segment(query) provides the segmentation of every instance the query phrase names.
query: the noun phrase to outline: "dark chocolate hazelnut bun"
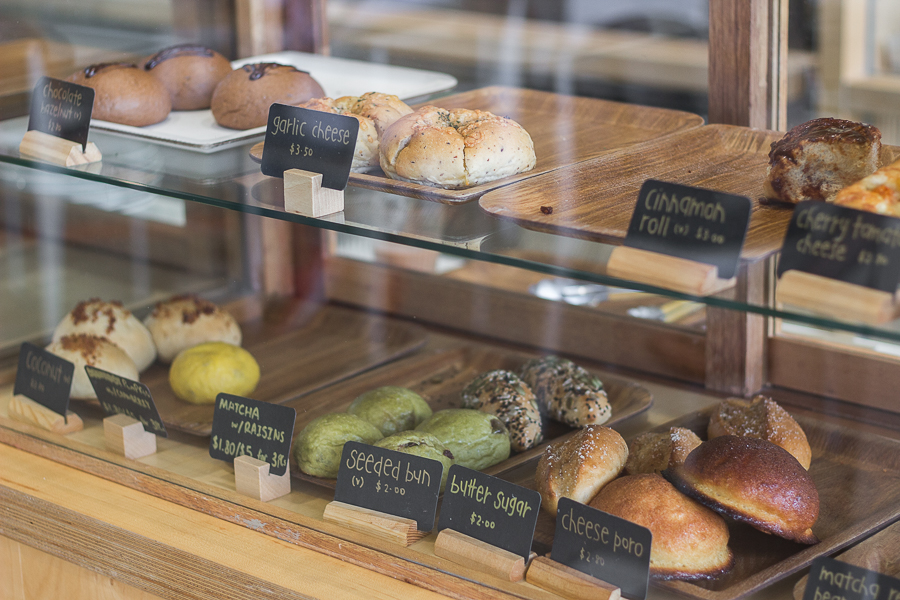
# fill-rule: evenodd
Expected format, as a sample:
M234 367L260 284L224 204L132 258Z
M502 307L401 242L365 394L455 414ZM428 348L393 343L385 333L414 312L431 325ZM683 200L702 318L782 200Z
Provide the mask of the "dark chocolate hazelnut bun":
M213 95L211 105L214 118L219 125L234 129L246 129L265 126L268 118L269 107L274 103L297 105L313 98L323 97L325 93L319 83L308 74L291 66L274 63L257 63L247 65L235 70L221 81Z
M93 119L140 127L157 123L163 121L171 110L171 102L168 92L159 81L132 63L103 63L89 66L68 77L67 81L93 88L95 93L92 115Z
M142 60L142 68L159 80L166 88L170 94L173 110L188 110L209 109L215 87L233 70L227 58L210 48L193 44L182 44L166 48Z

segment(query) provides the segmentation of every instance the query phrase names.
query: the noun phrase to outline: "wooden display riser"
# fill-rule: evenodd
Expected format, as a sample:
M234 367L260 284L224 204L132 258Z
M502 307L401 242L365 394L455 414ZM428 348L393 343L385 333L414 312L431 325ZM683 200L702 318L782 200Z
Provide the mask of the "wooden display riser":
M86 423L83 430L65 437L5 419L6 406L0 404L0 504L8 509L0 515L0 533L102 574L115 574L122 582L164 597L178 597L184 581L205 583L200 598L226 597L249 598L248 589L271 589L285 597L335 597L339 585L341 597L384 597L431 598L434 590L454 597L549 600L554 596L525 582L509 583L434 556L435 531L406 549L326 522L321 517L334 492L296 479L289 494L265 504L236 492L232 466L209 458L205 439L173 432L169 439L160 439L157 453L133 462L104 449L102 413L79 402L73 406ZM646 414L616 426L626 438L718 401L717 397L699 394L694 390L641 380L659 398L666 398ZM434 333L424 353L459 342ZM671 592L653 587L651 600L674 598ZM769 589L756 598L788 598ZM315 590L308 585L311 577L322 579L321 573L328 574ZM342 564L353 572L329 570L334 563ZM370 581L383 582L374 590Z

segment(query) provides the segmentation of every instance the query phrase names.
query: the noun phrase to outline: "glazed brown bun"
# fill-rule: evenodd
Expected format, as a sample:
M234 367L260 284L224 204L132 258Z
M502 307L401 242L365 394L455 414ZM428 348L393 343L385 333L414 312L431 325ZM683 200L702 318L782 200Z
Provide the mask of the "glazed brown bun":
M765 197L793 203L809 200L831 201L839 190L874 172L880 166L881 132L873 126L848 120L825 117L811 120L796 126L786 133L784 137L771 145L768 170L764 184Z
M527 131L514 121L483 111L463 109L448 110L432 106L426 106L399 119L385 131L380 148L380 163L383 170L390 178L441 188L456 189L476 185L531 170L536 162L533 143Z
M601 488L621 473L628 455L628 446L619 433L607 427L596 425L590 425L579 430L564 440L548 445L538 463L535 478L536 489L541 495L543 508L553 516L557 513L559 498L564 497L583 503L590 501Z
M194 296L178 296L156 304L153 310L144 320L144 324L150 332L156 347L159 360L170 364L177 354L185 349L202 343L218 341L240 346L242 339L241 329L234 317L210 301Z
M677 489L723 515L746 523L762 531L805 544L817 543L818 539L811 529L819 515L819 497L814 483L806 470L790 453L770 442L755 438L725 435L703 443L689 455L682 466L664 471L663 475L673 483Z
M86 366L92 366L134 381L138 381L139 375L134 362L124 350L104 337L84 333L63 336L46 347L46 351L75 364L70 397L77 400L97 399L96 394L84 368Z
M727 399L718 405L711 416L708 428L709 439L725 435L747 436L767 440L786 450L794 456L807 471L811 462L811 449L805 434L800 426L787 411L770 398L759 395L749 401L737 398Z
M145 369L156 359L156 349L151 334L139 320L119 302L108 302L97 299L92 299L80 303L63 318L54 331L52 341L59 341L63 336L79 333L85 333L107 338L122 349L131 357L139 372Z
M674 486L657 473L625 476L611 482L603 488L591 502L590 506L650 529L652 536L652 545L650 553L650 573L654 578L690 580L714 578L727 572L734 565L734 555L728 546L729 532L726 523L722 517L676 490Z
M211 107L214 118L219 125L229 128L243 130L266 125L270 106L275 103L297 105L311 99L325 96L324 90L310 75L291 66L274 63L257 63L245 65L231 72L217 86L212 96Z
M629 453L625 468L626 474L631 475L650 473L659 473L668 468L679 466L684 462L686 458L703 441L690 429L679 427L671 427L668 431L660 433L647 432L636 437L629 446Z
M67 81L93 88L95 93L92 118L132 126L140 127L158 123L166 119L172 108L169 93L159 81L134 64L128 63L103 63L89 66L68 77Z
M161 82L169 92L173 110L196 110L209 108L213 92L220 81L232 71L231 63L222 54L203 46L192 44L182 44L166 48L144 59L141 64L142 68Z

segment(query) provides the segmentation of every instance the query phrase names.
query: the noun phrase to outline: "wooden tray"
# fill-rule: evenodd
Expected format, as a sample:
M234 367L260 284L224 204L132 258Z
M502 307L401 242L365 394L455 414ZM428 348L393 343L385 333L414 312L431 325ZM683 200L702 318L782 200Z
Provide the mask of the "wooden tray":
M678 132L696 128L703 124L703 118L691 113L539 91L500 87L487 87L437 99L429 103L444 108L464 108L486 110L515 120L527 130L533 139L537 161L535 168L528 172L460 190L446 190L418 184L389 179L381 172L365 174L350 173L350 185L448 204L459 204L474 200L489 191L595 157L609 150L623 148ZM263 143L258 143L251 150L251 157L261 160Z
M297 396L326 386L411 352L425 344L427 334L422 327L337 306L325 306L310 316L292 324L281 319L243 324L243 347L252 353L260 365L261 379L251 398L276 403L282 403ZM191 405L177 398L168 383L168 366L157 363L141 374L140 380L148 386L164 423L167 428L202 436L211 435L214 405Z
M521 365L533 356L486 347L466 346L455 349L431 352L421 356L410 357L314 393L284 403L297 409L295 436L313 419L323 414L345 411L354 398L366 391L386 385L395 385L412 389L424 397L435 411L447 408L461 408L460 391L477 375L495 369L518 370ZM600 374L612 406L612 415L607 425L623 421L648 409L652 403L652 396L647 389L634 382ZM499 475L531 460L537 460L549 442L575 432L573 429L560 423L548 421L545 441L532 449L512 456L505 461L484 470L491 475ZM299 470L292 459L291 472L295 477L334 489L337 480L309 476Z
M848 550L833 557L834 559L896 578L900 578L900 523L894 523ZM802 600L808 579L808 575L804 575L795 585L793 595L796 600Z
M843 428L810 418L796 417L807 435L812 451L812 463L809 471L815 481L820 499L820 516L813 530L820 539L820 543L808 546L763 533L747 525L729 521L730 539L729 544L734 552L736 563L732 572L716 581L699 583L654 581L654 585L691 597L709 600L734 600L749 595L808 566L816 557L830 554L859 540L900 517L900 504L896 501L900 490L900 442L879 436ZM686 416L656 428L652 431L664 431L673 426L688 427L705 439L711 408ZM555 519L542 510L539 516L535 534L535 551L550 552L555 528ZM516 483L533 489L533 469L529 469Z
M756 261L780 250L792 211L791 205L760 204L771 142L781 138L782 133L725 125L709 125L558 169L552 173L485 194L479 201L481 208L495 216L510 220L531 229L615 244L623 242L643 182L650 178L749 196L753 202L750 226L742 254L743 260ZM540 207L552 207L552 214L544 214Z

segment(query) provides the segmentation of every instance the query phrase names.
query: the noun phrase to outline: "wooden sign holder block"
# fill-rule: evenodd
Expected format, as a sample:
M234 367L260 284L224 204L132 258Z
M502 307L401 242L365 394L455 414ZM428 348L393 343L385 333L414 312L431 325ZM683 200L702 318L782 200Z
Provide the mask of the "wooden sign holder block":
M525 578L526 564L524 557L481 541L469 536L451 529L444 529L438 535L435 542L434 551L436 555L461 565L513 582L519 582Z
M103 422L105 442L107 448L130 459L138 459L156 453L157 449L157 436L145 430L141 422L123 414L117 414L105 418Z
M418 541L429 532L418 531L416 520L396 516L336 501L332 501L326 506L323 518L327 521L345 526L356 531L374 536L384 540L404 546L408 546Z
M289 470L286 469L284 474L279 476L270 473L271 464L245 455L234 458L235 483L237 492L265 502L270 501L291 493L291 483Z
M285 211L316 218L344 211L344 190L336 190L322 187L323 174L294 169L284 171L284 201Z
M82 430L83 422L77 414L68 411L65 417L22 395L13 395L8 405L8 416L13 419L34 425L58 434L66 434Z
M647 284L695 296L707 296L735 286L736 278L724 279L718 278L718 270L716 266L658 253L625 246L618 246L612 252L608 262L606 272L611 276Z
M526 581L563 597L575 600L620 600L621 592L619 588L546 557L537 557L531 563L526 574Z
M830 317L843 320L851 319L872 325L882 324L894 320L899 314L896 295L891 293L795 270L789 270L783 274L776 284L776 299L779 303L805 309Z
M30 130L24 135L19 147L20 154L46 162L68 167L102 161L102 155L97 146L92 142L88 142L82 151L82 145L78 143L35 130Z

